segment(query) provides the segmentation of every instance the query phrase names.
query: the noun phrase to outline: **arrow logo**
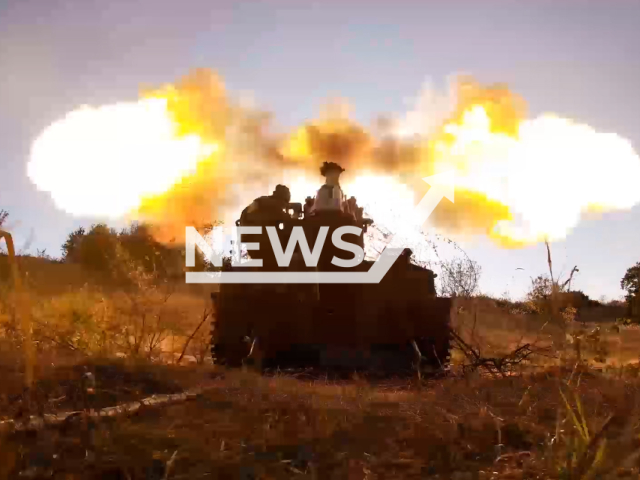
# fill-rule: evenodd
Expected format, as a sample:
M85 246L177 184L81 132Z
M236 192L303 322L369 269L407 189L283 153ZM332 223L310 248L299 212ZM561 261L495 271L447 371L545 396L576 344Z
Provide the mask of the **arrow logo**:
M422 178L431 187L415 208L418 215L419 225L423 225L442 199L446 198L453 203L454 201L455 179L455 173L453 170Z
M420 226L424 224L443 198L448 198L453 204L454 200L455 180L455 170L450 170L421 179L431 186L431 187L414 209L415 218L417 218L416 224ZM398 248L402 249L404 246L400 244L402 240L394 235L389 242L389 248Z

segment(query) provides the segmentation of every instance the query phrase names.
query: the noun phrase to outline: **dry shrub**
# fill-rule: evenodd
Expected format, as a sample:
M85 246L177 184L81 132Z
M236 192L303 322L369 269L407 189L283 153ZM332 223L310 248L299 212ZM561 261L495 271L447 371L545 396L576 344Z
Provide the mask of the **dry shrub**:
M266 378L243 372L232 372L214 381L208 391L193 401L169 406L161 410L145 410L129 418L97 428L93 458L74 457L66 447L80 437L75 431L67 432L65 438L44 431L37 444L25 444L26 458L36 457L42 451L57 452L57 458L47 457L56 470L80 478L88 472L119 472L120 477L145 478L144 470L155 464L162 468L174 456L171 478L202 478L214 471L235 479L245 474L259 478L404 478L559 478L576 480L616 473L619 466L638 477L637 407L640 403L640 386L636 379L616 379L582 368L573 372L557 368L534 375L492 379L476 375L438 380L417 391L389 381L382 383L303 381L283 376Z
M185 340L193 331L199 322L203 308L210 306L207 298L187 291L174 293L175 288L169 284L156 284L138 271L130 272L132 277L138 280L137 285L115 290L94 284L86 284L82 287L53 295L41 294L32 288L29 293L33 341L40 356L71 353L83 356L125 356L174 361L173 353L181 351ZM0 339L18 349L22 343L22 335L12 290L3 287L0 291ZM196 357L202 364L209 351L204 346L208 341L209 328L204 327L195 335L187 353Z
M500 301L486 297L456 298L453 326L456 333L465 342L487 357L505 357L527 343L541 349L551 345L554 332L554 326L544 322L540 316L534 314L516 313L502 307ZM536 363L547 364L546 357L537 356Z
M97 353L104 354L109 353L109 348L107 334L109 321L108 314L109 305L106 299L97 292L85 288L80 290L53 297L39 302L34 306L32 319L34 340L41 350L61 347L88 354Z
M476 294L479 289L479 281L481 273L481 268L478 263L466 257L462 257L440 261L440 273L438 277L439 282L439 293L441 296L454 297L460 296L465 297L469 297Z

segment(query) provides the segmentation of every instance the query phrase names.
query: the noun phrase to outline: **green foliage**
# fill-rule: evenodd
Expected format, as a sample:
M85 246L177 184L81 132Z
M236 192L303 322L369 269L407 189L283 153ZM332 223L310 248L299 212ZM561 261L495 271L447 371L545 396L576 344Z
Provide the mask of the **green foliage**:
M118 256L118 239L115 230L109 228L104 224L94 224L87 232L82 226L70 234L67 240L62 247L64 261L79 263L92 270L104 272L108 271L113 267Z
M150 226L143 224L135 224L119 232L102 224L94 224L87 232L82 226L70 234L62 247L63 255L63 261L77 263L90 270L108 275L118 280L127 281L128 273L139 268L158 279L166 280L180 277L184 271L184 250L177 245L166 245L155 240ZM201 255L196 255L197 259L196 269L205 270L205 263Z
M568 322L575 320L580 309L587 306L595 306L600 303L593 301L585 294L581 291L573 290L568 290L557 282L555 282L547 275L541 275L531 279L531 284L525 298L526 310L532 313L547 314L551 313L554 301L562 319Z
M640 291L640 261L627 270L621 282L621 288L627 292L627 297L633 297L637 296Z
M574 388L573 393L573 405L562 390L560 392L566 408L564 423L568 424L569 432L558 429L556 438L562 451L565 460L559 459L559 477L567 480L592 478L603 461L606 450L606 441L602 434L607 425L608 421L601 427L599 431L593 432L589 427L582 403Z
M620 317L622 318L617 318L615 323L617 327L628 327L632 325L634 325L638 323L637 319L635 319L627 317Z
M566 342L571 345L575 358L579 362L585 360L584 356L588 355L597 362L605 364L610 352L607 343L602 337L599 326L589 331L579 320L580 309L597 304L581 291L564 291L568 282L561 285L546 275L540 275L531 279L531 287L526 296L525 304L519 313L535 313L550 319L555 315L563 329Z
M145 271L159 277L164 278L173 277L183 272L184 259L182 250L175 245L166 245L156 241L152 233L150 226L136 223L121 231L118 236L120 244L124 250L132 260L142 266Z
M529 292L527 294L527 299L531 301L536 301L549 299L551 295L553 290L553 283L551 279L546 275L540 275L537 277L531 279L531 284Z
M544 314L549 314L551 309L551 301L554 291L554 283L550 277L546 275L541 275L531 279L531 284L525 298L525 309L533 313Z
M635 317L640 317L640 261L627 270L621 281L621 287L626 293L625 297L627 302L630 316Z

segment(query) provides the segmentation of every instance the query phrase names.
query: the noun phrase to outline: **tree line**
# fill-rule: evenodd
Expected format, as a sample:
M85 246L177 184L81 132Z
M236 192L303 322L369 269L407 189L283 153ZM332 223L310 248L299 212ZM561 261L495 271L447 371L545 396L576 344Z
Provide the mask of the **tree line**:
M151 226L143 223L135 223L127 228L117 231L103 223L96 223L87 229L81 227L71 232L63 244L60 261L79 264L84 268L123 282L131 281L131 271L140 271L157 279L166 280L182 280L185 270L184 246L174 242L169 244L158 242L153 235ZM630 318L640 318L640 261L628 268L621 280L620 287L624 290ZM477 289L477 280L479 268L475 262L459 261L449 265L451 272L442 272L450 280L445 286L447 291L442 293L451 294L460 282L466 285L461 279L472 278L473 290ZM196 264L193 271L210 271L216 268L208 263L200 251L196 249ZM5 225L10 213L0 208L0 229ZM45 256L43 251L38 252L39 256ZM466 271L472 269L473 276ZM205 231L212 226L204 226Z

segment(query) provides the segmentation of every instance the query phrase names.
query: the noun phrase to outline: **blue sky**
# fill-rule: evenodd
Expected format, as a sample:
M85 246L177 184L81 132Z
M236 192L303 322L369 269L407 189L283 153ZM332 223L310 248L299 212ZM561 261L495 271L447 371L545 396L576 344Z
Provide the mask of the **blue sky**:
M194 67L209 67L220 72L231 92L252 91L260 104L274 112L280 125L291 126L315 115L325 98L338 94L351 100L357 118L367 123L375 114L406 111L406 100L416 96L427 77L443 87L449 75L466 72L485 82L504 82L527 100L532 116L547 110L626 137L640 151L640 2L631 0L603 1L391 1L263 1L259 2L191 1L0 0L0 207L10 211L16 236L24 242L34 230L32 250L44 248L56 255L67 233L77 225L90 224L92 219L73 219L56 209L47 195L36 190L25 174L31 142L47 124L82 104L100 104L135 99L141 84L156 85L173 81ZM620 295L619 282L627 267L640 260L640 206L630 211L606 214L602 219L584 222L563 242L552 245L556 265L568 272L574 264L581 268L574 285L594 297ZM522 292L531 277L546 271L546 254L542 245L520 250L501 250L479 238L465 248L483 267L482 289L493 294Z

